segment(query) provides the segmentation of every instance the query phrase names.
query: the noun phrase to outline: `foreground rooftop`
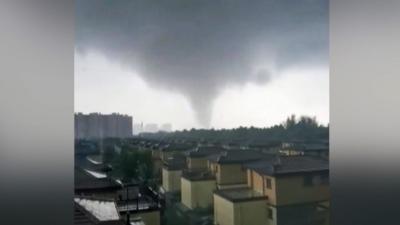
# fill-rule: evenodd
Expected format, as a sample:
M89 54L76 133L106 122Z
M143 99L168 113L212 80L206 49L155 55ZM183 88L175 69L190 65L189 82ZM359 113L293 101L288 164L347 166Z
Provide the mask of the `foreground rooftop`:
M232 202L237 202L246 201L268 199L268 197L264 195L249 188L237 188L233 189L227 189L215 191L214 193L219 196Z

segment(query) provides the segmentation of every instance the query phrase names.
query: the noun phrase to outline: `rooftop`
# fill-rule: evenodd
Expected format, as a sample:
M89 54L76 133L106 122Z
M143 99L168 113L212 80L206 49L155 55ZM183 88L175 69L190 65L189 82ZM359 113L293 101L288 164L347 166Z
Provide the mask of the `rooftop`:
M166 159L163 163L164 168L172 170L176 170L185 168L186 166L186 158L183 154L177 153L175 153L170 157Z
M108 221L119 220L120 218L115 202L113 200L109 200L92 198L88 198L74 197L74 202L84 209L86 211L89 213L99 221Z
M211 162L215 162L221 164L229 164L244 163L272 157L271 155L258 151L250 150L228 150L226 151L219 153L221 154L213 155L209 156L208 158Z
M217 146L203 146L195 148L191 151L187 152L187 156L189 157L196 158L206 157L214 154L218 154L226 150L225 148Z
M278 157L267 159L262 160L255 162L250 162L244 166L255 171L261 174L270 175L276 175L291 174L308 172L329 171L329 162L326 160L321 158L308 156L292 156L288 157Z
M171 144L164 145L161 149L161 151L185 151L190 150L190 149L195 147L195 145L188 143L169 143Z
M83 169L84 168L75 167L75 177L74 175L75 190L81 191L88 190L92 190L109 189L116 190L121 188L121 185L116 182L115 180L111 179L106 176L104 176L104 174L89 170Z
M209 171L201 170L184 170L182 174L182 177L188 180L193 181L210 180L214 180L215 178L215 176L211 173Z
M304 151L325 151L329 150L329 142L320 141L310 142L305 142L296 141L292 142L286 142L282 143L282 149L292 149Z
M236 188L234 189L226 189L215 191L215 194L228 200L234 202L249 201L253 200L268 199L267 196L260 194L262 193L257 192L252 189L248 188Z

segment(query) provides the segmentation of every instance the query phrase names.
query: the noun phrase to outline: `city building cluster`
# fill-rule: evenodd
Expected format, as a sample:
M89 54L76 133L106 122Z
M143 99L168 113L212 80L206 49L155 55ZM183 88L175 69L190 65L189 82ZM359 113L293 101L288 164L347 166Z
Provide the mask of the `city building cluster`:
M91 113L90 114L76 113L75 116L75 139L85 139L108 138L127 138L132 137L132 116L124 115L116 113L109 114Z

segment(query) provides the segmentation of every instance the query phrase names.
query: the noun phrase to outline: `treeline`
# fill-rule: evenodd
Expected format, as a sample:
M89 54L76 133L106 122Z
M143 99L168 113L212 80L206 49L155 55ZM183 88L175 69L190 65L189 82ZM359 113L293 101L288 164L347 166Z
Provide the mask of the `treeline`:
M140 150L136 147L126 144L120 146L121 149L119 153L116 152L112 140L108 140L108 143L104 147L102 152L103 164L112 166L111 175L114 177L118 177L125 181L129 181L133 178L140 182L148 184L150 186L156 185L152 181L154 178L154 173L152 161L152 156L150 151L144 151Z
M159 139L175 139L198 140L202 140L214 142L253 144L267 144L273 142L277 142L299 140L306 141L327 140L329 137L329 126L325 126L318 123L315 117L302 116L297 118L294 114L280 124L266 128L246 127L242 127L231 129L194 129L178 131L170 133L157 133L146 136Z

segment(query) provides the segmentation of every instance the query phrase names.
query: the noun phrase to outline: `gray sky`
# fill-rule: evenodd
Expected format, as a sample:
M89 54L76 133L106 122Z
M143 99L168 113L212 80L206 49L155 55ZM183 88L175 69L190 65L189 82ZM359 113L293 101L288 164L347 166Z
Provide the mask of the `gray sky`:
M270 1L266 0L254 1L182 0L160 1L123 1L87 0L76 2L75 98L75 111L88 112L117 112L130 114L134 117L134 121L148 123L172 123L175 129L198 127L230 128L240 126L269 126L280 122L291 114L316 116L319 121L328 124L329 116L328 22L328 2L311 0L289 1Z

